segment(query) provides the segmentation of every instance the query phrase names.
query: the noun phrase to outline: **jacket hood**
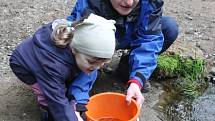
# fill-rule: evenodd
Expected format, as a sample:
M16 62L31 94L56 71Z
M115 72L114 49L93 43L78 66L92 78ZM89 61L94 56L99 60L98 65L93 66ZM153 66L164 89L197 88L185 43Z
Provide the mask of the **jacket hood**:
M52 23L48 23L50 24L47 24L38 29L33 36L33 40L35 44L38 48L46 50L51 56L56 57L54 58L60 61L64 61L62 62L72 64L74 63L74 57L70 49L69 48L69 47L64 48L60 48L54 45L54 41L53 43L51 35L52 33Z

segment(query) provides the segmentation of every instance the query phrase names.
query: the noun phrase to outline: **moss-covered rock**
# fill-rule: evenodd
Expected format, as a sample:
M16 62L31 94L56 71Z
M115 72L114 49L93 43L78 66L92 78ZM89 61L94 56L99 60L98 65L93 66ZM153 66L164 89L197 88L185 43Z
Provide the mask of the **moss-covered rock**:
M185 58L180 56L176 54L173 55L167 54L163 55L160 55L158 58L158 65L153 76L154 77L160 77L164 78L175 77L170 84L170 88L173 88L177 94L179 94L185 97L192 98L194 98L200 95L201 95L202 90L204 90L207 85L203 78L204 76L204 60L199 58L194 58L196 59L190 58Z

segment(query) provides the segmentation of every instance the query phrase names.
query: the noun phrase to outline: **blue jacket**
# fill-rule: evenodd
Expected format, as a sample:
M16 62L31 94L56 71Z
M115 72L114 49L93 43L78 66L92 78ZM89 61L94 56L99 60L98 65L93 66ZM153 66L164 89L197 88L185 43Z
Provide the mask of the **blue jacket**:
M59 48L55 46L50 36L52 31L51 24L47 24L37 30L33 36L27 39L22 41L13 52L11 58L16 58L11 63L19 64L26 69L30 71L39 84L43 93L44 93L46 99L48 103L48 107L54 117L55 121L76 121L77 119L74 112L74 103L67 98L66 93L67 91L74 96L75 100L79 103L86 104L89 99L89 94L88 96L89 91L92 87L97 75L97 70L89 74L86 74L80 71L77 66L73 55L71 51L68 47L64 48ZM68 84L71 87L67 87ZM69 88L71 90L66 90Z
M83 16L92 12L96 14L104 17L107 19L111 19L116 20L116 26L117 30L116 31L117 49L131 48L129 59L130 69L130 79L135 79L139 81L143 86L145 81L149 79L150 76L156 67L157 65L157 57L162 48L164 39L161 29L161 23L163 0L140 0L136 8L127 16L122 16L117 13L113 8L109 0L77 0L77 2L73 9L72 13L67 19L71 21L78 20Z

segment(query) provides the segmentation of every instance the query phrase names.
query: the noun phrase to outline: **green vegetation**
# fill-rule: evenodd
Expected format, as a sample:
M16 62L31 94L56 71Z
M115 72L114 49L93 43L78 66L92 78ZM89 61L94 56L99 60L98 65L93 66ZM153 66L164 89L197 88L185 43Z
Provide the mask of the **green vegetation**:
M160 55L158 58L158 65L155 71L154 76L159 77L165 78L174 77L178 77L171 83L170 87L174 89L176 93L188 98L194 98L200 95L201 95L202 91L207 85L203 78L204 76L204 63L203 59L196 58L196 59L189 58L185 58L181 57L178 55Z

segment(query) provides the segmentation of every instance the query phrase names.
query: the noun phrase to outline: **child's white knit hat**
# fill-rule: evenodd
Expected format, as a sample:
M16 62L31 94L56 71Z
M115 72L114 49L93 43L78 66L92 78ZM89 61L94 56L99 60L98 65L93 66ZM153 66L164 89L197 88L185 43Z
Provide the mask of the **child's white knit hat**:
M104 58L110 58L113 56L115 48L115 29L116 31L115 25L114 27L115 21L113 20L108 20L102 17L98 16L94 14L90 14L88 18L83 21L84 22L75 27L75 31L74 34L70 47L74 48L79 52L84 54L89 55L93 57Z

